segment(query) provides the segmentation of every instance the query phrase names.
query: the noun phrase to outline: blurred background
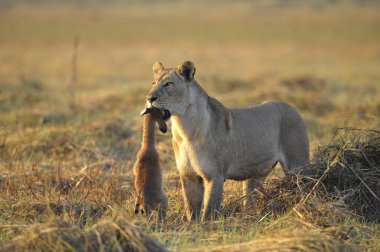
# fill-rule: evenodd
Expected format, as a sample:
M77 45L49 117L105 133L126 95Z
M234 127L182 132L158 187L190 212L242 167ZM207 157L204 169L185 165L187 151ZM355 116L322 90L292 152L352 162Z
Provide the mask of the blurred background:
M58 135L71 129L72 141L80 142L91 139L108 155L115 153L128 159L133 157L140 140L141 119L138 115L152 82L152 64L157 60L169 67L174 67L186 60L194 61L197 69L196 77L209 94L231 107L240 107L268 100L286 101L300 110L307 124L313 148L330 137L335 127L372 127L379 125L380 103L380 10L378 1L362 0L351 0L299 1L295 0L211 1L55 1L20 1L1 0L0 5L0 123L2 128L1 141L18 146L12 154L25 158L32 157L35 150L23 151L20 143L40 145L42 139L51 139L45 135L58 131ZM164 136L164 146L170 142L170 137ZM48 147L56 148L55 139ZM28 139L27 132L32 132L33 139Z
M209 93L229 106L242 106L267 100L283 100L297 107L306 119L314 142L334 127L349 125L366 125L373 122L370 117L379 115L380 105L379 89L380 71L380 15L378 1L352 0L299 1L295 0L245 1L77 1L13 1L1 0L0 5L0 96L1 124L12 125L17 122L20 126L33 127L44 117L68 116L71 109L94 120L97 116L132 120L144 102L144 97L152 82L151 68L154 61L160 60L165 66L174 67L186 60L192 60L198 69L196 77Z

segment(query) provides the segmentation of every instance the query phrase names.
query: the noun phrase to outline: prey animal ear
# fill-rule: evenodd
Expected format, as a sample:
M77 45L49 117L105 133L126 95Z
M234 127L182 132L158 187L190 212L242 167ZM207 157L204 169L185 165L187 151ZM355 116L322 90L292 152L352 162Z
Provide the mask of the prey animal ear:
M167 131L167 127L166 123L163 118L161 118L157 120L157 123L161 132L164 133L168 132Z
M185 62L178 66L177 69L177 73L181 75L186 81L190 81L193 80L195 73L196 69L194 65L191 61L185 61Z
M153 65L153 72L154 78L155 80L159 80L160 76L161 77L165 70L165 68L161 62L155 62Z
M140 115L144 115L152 112L152 108L148 107L144 108L140 113Z

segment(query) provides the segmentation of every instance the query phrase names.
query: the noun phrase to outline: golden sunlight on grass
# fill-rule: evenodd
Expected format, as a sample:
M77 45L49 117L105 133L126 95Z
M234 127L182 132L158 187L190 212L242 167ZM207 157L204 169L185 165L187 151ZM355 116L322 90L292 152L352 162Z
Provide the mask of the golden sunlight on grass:
M380 7L375 1L261 1L141 1L111 1L106 3L85 1L34 1L19 0L0 2L0 251L119 251L123 250L148 251L250 251L376 251L380 250L379 208L380 204L379 168L380 86ZM164 171L164 188L169 198L168 216L164 224L133 213L134 195L132 167L141 144L142 118L138 115L152 82L152 63L158 60L172 68L186 60L194 61L197 69L196 78L208 93L230 107L242 107L268 100L282 100L297 108L306 122L314 161L305 171L284 178L280 166L258 193L257 201L248 209L243 209L241 182L229 181L225 183L222 218L204 223L189 223L184 220L184 209L179 178L171 145L171 132L157 134L157 148ZM74 48L75 37L79 37L76 55ZM73 67L73 53L77 57Z

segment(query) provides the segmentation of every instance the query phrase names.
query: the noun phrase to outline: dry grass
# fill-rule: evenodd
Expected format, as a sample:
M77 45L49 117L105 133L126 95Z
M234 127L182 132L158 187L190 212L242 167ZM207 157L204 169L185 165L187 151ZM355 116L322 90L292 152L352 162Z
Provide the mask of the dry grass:
M267 237L261 237L254 241L243 243L230 245L220 246L210 248L190 250L188 251L214 251L212 252L225 251L235 252L242 251L250 251L254 252L261 251L309 251L318 252L349 251L357 251L356 249L350 246L346 245L342 242L323 236L315 232L309 232L297 233L293 232L276 234L277 233L272 234Z
M187 224L183 219L183 208L172 201L168 217L164 224L139 217L135 223L172 246L179 242L182 248L188 247L193 239L199 242L205 239L211 244L222 239L244 241L248 237L255 238L252 242L216 247L212 251L230 250L235 251L243 250L256 251L268 250L281 251L287 250L318 251L354 251L360 248L375 249L379 246L377 238L379 230L379 185L380 152L379 150L380 132L375 130L340 129L329 144L318 150L311 165L286 177L269 181L263 189L257 192L258 196L254 204L245 210L241 209L242 197L237 198L238 192L234 192L234 199L227 195L222 212L224 216L221 220L204 223ZM131 194L128 198L126 190L116 200L106 196L112 203L99 202L95 204L84 203L82 199L77 202L64 202L52 194L44 202L57 201L43 204L36 190L27 185L35 199L28 202L17 203L11 206L13 220L24 218L30 221L37 216L47 216L47 223L36 224L3 246L3 251L18 251L27 249L31 251L68 251L75 250L82 251L130 249L140 251L150 251L153 247L159 251L164 248L143 234L130 224L132 212L127 213L115 203L119 199L131 201ZM68 197L82 182L83 188L89 188L85 197L91 197L88 192L95 192L99 201L101 193L90 186L90 184L101 184L112 179L92 176L87 179L73 177L68 183L61 179L58 184L49 185ZM172 200L179 198L178 175L166 181L171 187L169 195ZM19 233L21 226L14 224L1 226ZM117 198L118 187L111 187L110 194ZM196 248L202 251L210 248ZM85 198L86 203L91 198ZM5 208L5 212L11 212Z
M380 223L380 183L380 133L379 129L370 130L350 129L339 129L329 145L319 150L315 157L315 164L313 168L326 167L322 174L322 168L318 172L322 175L320 180L330 195L341 199L348 207L352 211L359 215L363 216L366 221Z
M120 218L100 222L88 230L84 231L74 227L68 223L60 220L53 220L42 225L36 225L29 228L24 234L19 236L3 247L0 251L90 251L136 251L140 252L147 251L168 251L163 247L157 241L142 233L137 227L132 225L124 219Z
M380 105L380 64L379 5L367 2L359 6L356 1L331 3L318 1L304 3L292 1L279 4L275 1L191 2L184 1L160 3L104 4L82 3L82 5L53 3L46 5L12 1L0 7L0 242L5 246L18 237L40 237L40 230L51 230L58 240L65 236L77 246L80 239L99 233L106 247L113 233L102 235L100 226L112 223L130 223L172 250L182 251L188 249L245 250L249 248L263 250L271 243L274 250L284 248L289 250L348 249L379 251L379 179L378 132L340 130L335 134L334 128L345 127L379 129ZM188 59L194 61L197 68L196 78L209 93L230 107L244 106L267 100L280 100L290 103L300 111L306 122L314 155L314 164L301 173L282 179L278 168L262 191L255 205L248 209L242 209L242 190L240 182L226 181L224 190L223 219L206 223L186 223L179 182L170 141L171 133L158 135L157 145L164 171L164 186L169 198L169 210L165 224L132 213L134 194L131 169L141 142L141 119L138 115L152 80L151 64L160 59L166 66L174 66ZM73 45L76 35L81 38L76 52L75 111L69 107L74 99L69 90L72 74ZM64 243L58 242L54 248L65 251ZM71 234L53 227L66 226ZM31 239L31 246L44 246ZM297 247L290 247L289 242L295 239Z
M380 188L379 184L380 166L380 130L339 129L336 134L328 145L319 148L315 154L311 165L304 167L299 171L272 183L259 192L261 198L252 206L256 212L280 215L285 213L290 209L295 212L302 218L309 215L309 219L313 219L318 215L319 209L323 203L330 203L339 204L347 213L351 212L356 215L361 217L368 222L380 223Z

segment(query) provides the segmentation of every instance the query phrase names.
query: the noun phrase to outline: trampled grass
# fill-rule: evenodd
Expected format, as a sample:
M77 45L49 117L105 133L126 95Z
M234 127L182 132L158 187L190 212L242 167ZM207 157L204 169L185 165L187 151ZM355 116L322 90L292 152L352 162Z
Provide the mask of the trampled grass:
M178 175L171 146L171 133L158 134L157 146L164 169L165 188L170 198L168 218L164 224L132 214L134 196L132 168L141 140L142 118L138 116L152 81L151 65L158 59L171 68L190 58L197 67L196 77L209 94L231 107L245 106L267 100L281 100L289 103L299 110L306 121L313 154L330 141L337 127L372 128L380 127L380 56L379 5L370 1L360 5L354 2L322 3L317 1L304 4L294 1L279 3L262 1L208 2L190 2L85 4L34 4L21 1L1 6L0 14L0 241L5 244L17 237L57 230L63 226L75 235L75 243L98 230L96 224L116 222L120 230L132 223L170 249L230 250L234 251L250 249L328 250L351 249L378 250L380 233L378 219L365 219L360 214L361 209L344 202L345 197L360 197L363 210L373 209L365 199L377 200L366 188L365 184L378 193L379 185L368 177L360 186L360 192L340 187L320 188L322 196L312 193L303 207L293 209L307 194L318 179L308 181L312 187L298 187L287 180L268 184L260 204L249 210L242 209L240 183L227 180L224 192L223 212L225 217L208 223L186 223ZM77 80L74 86L76 109L70 109L73 43L79 37L76 67ZM358 169L358 162L350 163L347 158L340 162ZM95 246L108 246L108 236ZM64 240L51 248L63 250ZM271 176L275 179L282 176L280 172ZM63 237L51 232L51 237ZM367 176L368 169L359 174Z

